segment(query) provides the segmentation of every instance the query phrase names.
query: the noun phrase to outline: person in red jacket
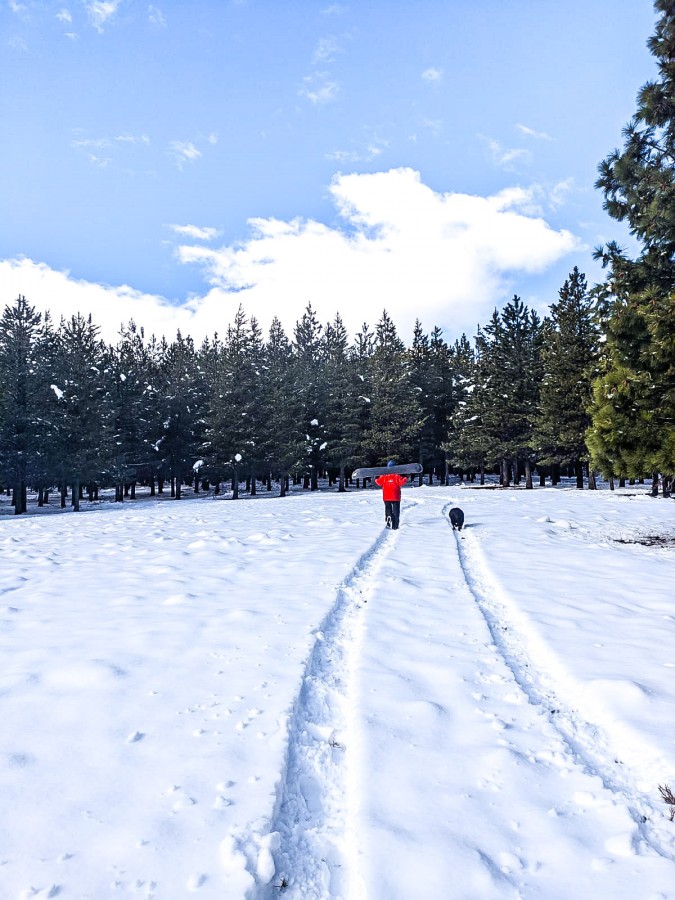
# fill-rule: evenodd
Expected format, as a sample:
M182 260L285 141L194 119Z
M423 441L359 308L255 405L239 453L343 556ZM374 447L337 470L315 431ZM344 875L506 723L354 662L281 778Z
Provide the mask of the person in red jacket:
M379 476L375 479L375 483L382 488L385 508L385 517L387 528L398 529L400 516L401 488L408 481L407 477L397 474L392 473ZM391 459L387 464L388 467L394 466L395 462Z

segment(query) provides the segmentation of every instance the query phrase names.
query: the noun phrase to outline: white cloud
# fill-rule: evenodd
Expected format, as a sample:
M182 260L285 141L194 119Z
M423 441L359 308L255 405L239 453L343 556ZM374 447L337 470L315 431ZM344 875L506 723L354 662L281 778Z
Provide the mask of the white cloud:
M82 138L80 139L75 139L71 142L71 146L78 149L94 148L99 149L111 146L109 138Z
M49 310L56 324L62 316L68 318L78 312L91 316L106 341L116 342L121 325L133 318L139 326L143 325L148 335L152 332L172 338L179 327L184 334L195 334L193 307L188 303L180 307L173 306L161 297L140 292L126 286L114 287L73 279L68 271L57 271L41 263L24 258L0 261L0 280L2 305L13 302L20 294L25 295L29 303L42 312Z
M72 23L72 16L69 10L65 8L63 8L56 14L56 18L60 21L66 23Z
M439 135L443 128L443 119L433 119L423 118L420 122L421 127L428 129L431 133L435 135Z
M492 160L495 165L508 171L512 171L516 162L530 162L532 157L529 150L522 148L504 148L499 141L487 138L483 138L487 145Z
M103 27L116 12L121 3L121 0L85 0L85 7L91 24L99 32L103 32Z
M432 67L427 69L423 72L421 77L425 80L432 83L438 83L442 81L443 77L443 69Z
M326 104L334 100L337 96L339 92L339 84L331 80L326 73L316 73L303 79L303 85L298 92L300 96L304 97L317 106Z
M539 132L529 127L522 124L517 124L516 128L524 135L530 137L540 140L551 141L553 140L551 136L544 132Z
M365 319L374 325L385 307L408 336L418 315L427 328L439 323L453 333L474 329L477 321L485 321L493 306L504 298L515 275L541 272L581 245L570 232L553 230L542 218L530 215L532 192L516 187L489 197L436 193L422 183L419 174L407 168L372 174L338 176L329 189L346 227L336 229L312 220L251 219L252 237L239 244L216 249L186 245L178 249L181 261L201 266L214 290L204 304L215 308L223 292L234 291L237 302L266 324L275 313L290 329L309 300L325 322L339 311L354 334Z
M19 36L14 36L7 41L8 46L13 49L22 52L28 52L29 48L27 42Z
M574 177L570 177L555 184L549 193L549 203L552 208L556 209L564 205L567 201L568 195L575 187Z
M176 307L160 297L141 293L126 286L112 287L79 281L31 260L7 260L0 263L2 302L12 302L20 293L41 310L49 308L56 319L80 311L92 315L108 340L115 340L120 324L132 318L147 331L173 338L177 328L199 340L215 331L223 334L241 301L248 315L256 315L265 329L277 314L289 334L309 301L322 321L331 321L339 310L353 336L365 320L373 327L386 307L406 341L410 341L415 318L419 317L427 331L440 324L451 339L464 331L473 336L477 322L486 322L494 306L506 300L516 284L519 292L527 295L527 275L542 272L582 244L571 232L551 228L542 217L530 215L534 191L513 187L488 197L436 192L423 184L417 171L397 168L386 172L338 176L329 189L344 226L333 228L315 220L251 219L249 239L216 249L188 242L177 250L180 261L199 265L211 287L207 293Z
M219 236L221 232L217 229L212 227L202 227L191 225L179 225L173 224L168 226L177 234L183 237L187 237L197 240L212 240Z
M112 161L111 157L105 157L99 156L95 154L89 153L87 155L90 163L97 168L107 168Z
M8 6L12 12L22 18L27 12L27 7L23 4L14 0L8 0Z
M202 156L202 153L192 142L172 141L170 147L178 167L182 169L185 162L194 162Z
M389 141L376 137L367 143L358 145L353 150L337 150L326 153L324 157L342 164L346 163L363 162L369 162L381 155L389 147Z
M333 61L340 48L334 37L326 37L319 40L313 54L312 61L315 65L325 64Z
M159 8L150 4L148 7L148 20L152 24L162 28L167 28L167 24L163 14Z
M136 144L142 144L147 146L151 143L149 137L145 135L136 136L128 133L124 133L116 136L114 140L119 143Z

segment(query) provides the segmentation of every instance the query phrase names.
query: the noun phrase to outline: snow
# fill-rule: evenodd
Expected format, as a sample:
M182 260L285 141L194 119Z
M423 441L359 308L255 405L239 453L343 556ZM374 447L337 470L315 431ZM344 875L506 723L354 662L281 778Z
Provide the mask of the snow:
M404 488L400 530L385 530L379 490L300 493L285 498L150 500L86 507L84 511L2 518L0 602L0 898L150 898L335 898L379 900L457 898L672 898L675 830L658 786L675 784L675 721L673 563L675 532L672 501L650 499L642 488L581 493L572 489L501 490L457 486ZM463 532L452 532L446 514L459 505L467 517Z

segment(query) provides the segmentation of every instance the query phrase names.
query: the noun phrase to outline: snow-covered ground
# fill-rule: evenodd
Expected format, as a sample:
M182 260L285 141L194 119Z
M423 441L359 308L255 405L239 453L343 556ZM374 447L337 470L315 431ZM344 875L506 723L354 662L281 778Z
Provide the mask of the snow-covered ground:
M0 536L0 897L106 900L110 898L323 898L413 900L516 898L644 900L675 897L675 827L658 786L675 785L675 502L650 498L641 490L578 492L572 489L494 490L455 486L405 489L400 531L386 531L377 490L232 501L210 498L100 506L77 513L1 518ZM465 531L453 533L446 514L453 504L466 512Z

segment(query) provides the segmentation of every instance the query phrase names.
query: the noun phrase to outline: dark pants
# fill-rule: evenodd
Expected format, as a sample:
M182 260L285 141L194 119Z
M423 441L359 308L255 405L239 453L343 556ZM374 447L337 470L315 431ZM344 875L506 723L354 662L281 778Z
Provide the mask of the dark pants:
M385 501L385 519L391 518L391 525L392 529L398 529L400 516L400 501Z

